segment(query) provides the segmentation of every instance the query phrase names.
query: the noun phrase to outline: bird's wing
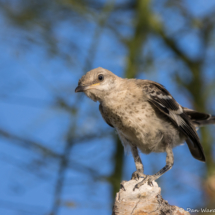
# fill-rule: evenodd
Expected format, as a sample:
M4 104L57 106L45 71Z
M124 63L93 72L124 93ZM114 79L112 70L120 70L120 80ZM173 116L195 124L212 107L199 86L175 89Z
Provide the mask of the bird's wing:
M183 109L181 105L179 105L176 101L171 95L165 88L165 87L155 82L150 81L146 81L143 85L143 89L147 96L149 102L153 105L159 110L169 117L169 118L179 129L187 138L186 142L187 142L188 146L193 157L201 161L205 161L205 159L204 152L194 126L192 122L186 113Z
M106 115L104 114L102 105L100 103L99 108L99 110L102 116L105 121L109 126L114 127L110 122Z

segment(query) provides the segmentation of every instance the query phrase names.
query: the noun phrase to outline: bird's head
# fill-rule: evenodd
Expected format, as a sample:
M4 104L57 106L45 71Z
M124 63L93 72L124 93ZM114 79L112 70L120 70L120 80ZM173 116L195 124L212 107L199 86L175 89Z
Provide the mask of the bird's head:
M120 78L108 70L100 67L87 72L84 76L82 76L78 83L78 87L75 90L75 92L83 92L90 98L94 101L100 101L113 90L114 90L117 85L117 79L119 79Z

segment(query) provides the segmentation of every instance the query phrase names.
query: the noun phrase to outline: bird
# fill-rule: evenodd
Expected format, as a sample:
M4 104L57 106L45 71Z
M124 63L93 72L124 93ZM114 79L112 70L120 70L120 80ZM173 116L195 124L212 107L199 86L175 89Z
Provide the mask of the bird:
M138 180L144 178L134 186L134 190L139 188L146 183L153 187L153 182L166 172L172 168L174 161L173 148L186 142L193 157L198 160L204 162L206 161L203 149L198 136L197 131L199 127L211 124L215 124L215 117L210 114L199 112L182 106L178 103L164 86L154 81L142 79L128 79L119 77L110 71L101 67L98 67L88 72L81 77L74 92L83 92L92 100L99 103L99 110L104 120L107 124L115 129L125 149L131 151L135 162L136 170L132 175L131 180ZM152 175L148 175L144 174L144 167L140 157L140 152L147 154L154 152L159 153L166 152L166 165L159 171Z

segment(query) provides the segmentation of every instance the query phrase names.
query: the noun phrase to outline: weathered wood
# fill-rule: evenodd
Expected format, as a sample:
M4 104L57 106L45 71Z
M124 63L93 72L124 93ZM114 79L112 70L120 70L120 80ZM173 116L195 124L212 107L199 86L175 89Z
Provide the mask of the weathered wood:
M139 181L132 180L128 181L124 181L120 184L122 185L120 190L119 191L116 195L115 203L114 203L112 215L148 215L146 214L155 215L187 215L191 214L189 213L183 209L176 206L172 206L168 204L168 202L163 199L161 195L161 189L156 182L153 181L153 185L152 187L147 184L145 184L138 189L133 190L134 187L136 183L141 181L143 179L139 179Z

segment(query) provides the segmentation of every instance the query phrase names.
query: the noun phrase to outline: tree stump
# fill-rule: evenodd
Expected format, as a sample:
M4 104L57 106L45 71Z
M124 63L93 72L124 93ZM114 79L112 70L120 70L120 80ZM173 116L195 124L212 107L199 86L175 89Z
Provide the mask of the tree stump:
M168 204L168 202L163 199L161 195L161 189L155 181L153 181L153 186L149 186L148 184L145 184L138 189L133 190L134 187L136 183L140 182L143 179L139 179L139 181L132 180L128 181L123 181L121 184L121 188L117 194L116 195L115 203L114 203L112 215L148 215L146 214L155 215L187 215L191 214L189 213L183 209L176 206L172 206Z

